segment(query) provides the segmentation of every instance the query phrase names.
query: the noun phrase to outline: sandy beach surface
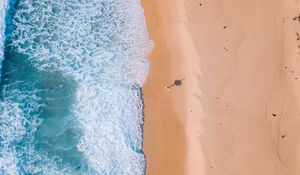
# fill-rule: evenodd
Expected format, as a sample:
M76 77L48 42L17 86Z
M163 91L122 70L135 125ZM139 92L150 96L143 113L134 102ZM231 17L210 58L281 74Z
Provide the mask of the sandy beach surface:
M300 18L299 14L300 4L299 0L142 0L149 33L156 46L150 56L151 69L149 77L143 88L143 92L145 103L145 122L144 149L147 161L147 175L288 175L300 175L300 169L300 34ZM174 86L168 91L164 87L171 84L177 79L185 78L180 86Z

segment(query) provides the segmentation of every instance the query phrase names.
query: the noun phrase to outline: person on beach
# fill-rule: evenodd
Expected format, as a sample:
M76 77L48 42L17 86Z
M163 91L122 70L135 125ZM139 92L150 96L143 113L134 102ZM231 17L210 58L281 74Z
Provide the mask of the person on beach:
M174 86L180 86L181 85L183 80L185 80L185 78L182 79L173 81L175 82L174 83L170 85L165 87L169 92L170 90L170 88Z

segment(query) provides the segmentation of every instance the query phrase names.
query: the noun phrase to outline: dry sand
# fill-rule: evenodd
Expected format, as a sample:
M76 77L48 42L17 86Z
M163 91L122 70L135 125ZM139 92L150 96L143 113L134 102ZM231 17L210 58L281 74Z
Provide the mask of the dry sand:
M150 57L151 67L150 75L143 89L145 104L145 129L144 146L147 162L147 175L296 175L300 175L300 53L300 42L296 33L300 33L300 21L292 19L299 14L300 5L298 0L142 0L145 12L149 32L156 46ZM181 86L173 87L168 91L163 87L180 78L186 78Z

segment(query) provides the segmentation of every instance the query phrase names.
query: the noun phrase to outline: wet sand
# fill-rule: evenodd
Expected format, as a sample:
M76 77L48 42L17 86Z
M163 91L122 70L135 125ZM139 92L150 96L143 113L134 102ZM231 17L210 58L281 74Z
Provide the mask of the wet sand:
M150 56L151 68L150 75L143 89L145 104L145 127L144 148L147 160L147 175L172 175L176 174L201 175L300 175L299 157L300 153L299 145L300 135L300 42L296 33L300 33L300 23L296 17L300 9L299 1L263 0L222 0L218 1L198 0L142 0L145 12L149 32L156 45L155 49ZM186 78L181 86L172 87L170 92L163 88L180 78Z
M182 123L179 119L177 114L174 109L172 96L172 92L168 91L163 87L171 83L170 73L171 71L171 64L170 53L166 48L167 46L164 40L163 29L159 27L161 25L161 21L155 18L149 18L151 14L155 15L156 13L155 4L151 1L143 1L147 21L148 25L148 29L152 39L155 41L155 48L150 56L150 63L151 65L150 74L143 88L143 95L145 106L145 114L144 139L144 149L147 161L147 174L160 175L165 175L169 174L176 175L180 175L184 174L184 169L186 146L186 141Z

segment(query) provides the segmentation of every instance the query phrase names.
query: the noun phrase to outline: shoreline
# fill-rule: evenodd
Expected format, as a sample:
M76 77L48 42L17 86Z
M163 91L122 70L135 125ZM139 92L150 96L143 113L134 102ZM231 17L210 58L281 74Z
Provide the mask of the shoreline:
M193 174L198 175L205 172L205 161L198 133L202 131L201 120L204 115L201 103L195 96L201 96L201 91L198 87L200 82L197 77L201 74L199 64L198 53L190 32L186 24L187 20L185 5L184 1L178 1L175 3L171 0L167 0L163 2L156 0L152 1L148 0L143 0L142 5L144 6L147 25L150 35L156 46L150 57L150 61L151 65L150 74L143 89L152 101L167 104L162 108L167 108L170 112L163 114L158 113L161 109L148 102L145 106L145 142L144 149L147 157L146 161L151 163L147 167L147 175L161 175L170 174L174 175ZM158 142L164 138L161 134L165 132L169 132L169 142L162 143L161 152L169 152L173 160L163 161L159 160L164 158L169 155L160 155L162 154L148 150L157 148L155 141ZM168 122L178 123L172 128L162 128L160 121L160 117L168 117ZM181 86L173 86L169 92L164 87L172 84L175 80L179 80L185 78ZM155 130L161 130L156 136L150 136L147 132L151 133ZM169 99L166 101L154 97L159 95ZM175 149L169 150L170 144L175 144ZM160 162L160 165L152 165L152 162ZM177 139L179 134L182 139ZM179 130L181 133L173 133ZM176 150L176 146L180 148Z
M163 88L172 82L172 64L170 64L171 58L168 56L173 53L170 53L167 48L168 44L165 40L164 36L160 33L165 31L165 29L159 27L162 22L160 18L151 18L157 15L163 13L163 9L156 9L156 3L162 3L164 2L143 0L142 5L144 8L148 31L155 44L155 47L149 57L150 63L150 72L146 82L142 88L144 101L145 122L144 125L144 151L146 159L146 175L165 175L169 174L176 175L181 175L185 173L184 163L185 165L187 147L186 142L186 138L183 124L178 114L174 109L173 98L173 91L170 92Z

